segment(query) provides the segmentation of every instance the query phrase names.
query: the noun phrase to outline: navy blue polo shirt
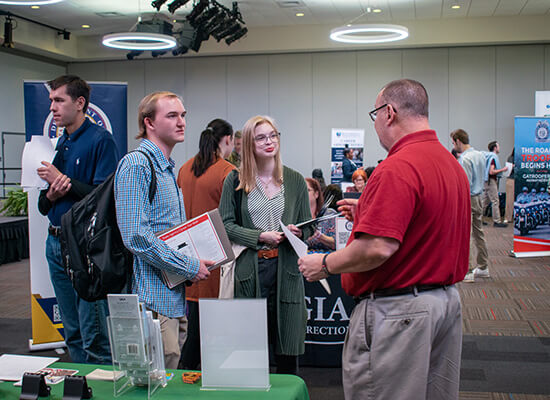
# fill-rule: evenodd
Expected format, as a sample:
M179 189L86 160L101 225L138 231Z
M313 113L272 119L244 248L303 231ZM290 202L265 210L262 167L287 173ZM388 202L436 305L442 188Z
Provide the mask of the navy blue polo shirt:
M73 179L89 185L97 185L103 182L109 175L115 171L119 160L119 153L112 135L108 131L86 118L82 125L70 135L65 132L58 140L56 148L58 152L53 163L62 173ZM61 226L61 216L71 208L74 203L80 200L70 191L67 195L54 202L52 207L48 213L48 217L52 225Z

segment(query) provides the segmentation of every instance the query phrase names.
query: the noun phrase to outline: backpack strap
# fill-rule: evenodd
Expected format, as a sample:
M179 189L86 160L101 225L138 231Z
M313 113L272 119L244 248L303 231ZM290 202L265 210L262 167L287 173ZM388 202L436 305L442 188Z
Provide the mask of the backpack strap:
M138 149L131 152L138 152L144 155L147 159L149 163L151 171L151 181L149 187L149 201L152 205L156 192L157 186L157 182L156 171L155 171L153 163L151 159L147 153L141 150Z

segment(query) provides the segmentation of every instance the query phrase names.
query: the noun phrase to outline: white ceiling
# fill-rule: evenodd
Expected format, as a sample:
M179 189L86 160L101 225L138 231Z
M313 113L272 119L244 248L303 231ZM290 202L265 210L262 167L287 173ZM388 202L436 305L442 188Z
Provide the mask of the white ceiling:
M330 25L339 26L355 19L354 23L376 22L383 23L392 23L402 21L488 17L550 15L550 0L246 0L237 2L247 27L266 27L304 25ZM38 9L32 9L28 6L14 6L0 5L0 9L60 28L65 29L76 35L98 35L118 31L125 31L132 27L140 14L156 12L148 0L67 0L61 3L42 6ZM190 0L185 6L178 9L173 17L168 13L167 6L173 0L168 0L161 8L162 13L172 18L181 19L189 13L195 0ZM231 0L218 0L222 4L231 9ZM366 12L369 8L382 10L378 13ZM452 4L460 4L460 9L451 9ZM82 29L83 24L91 25L91 29ZM304 12L303 18L295 15L299 12Z

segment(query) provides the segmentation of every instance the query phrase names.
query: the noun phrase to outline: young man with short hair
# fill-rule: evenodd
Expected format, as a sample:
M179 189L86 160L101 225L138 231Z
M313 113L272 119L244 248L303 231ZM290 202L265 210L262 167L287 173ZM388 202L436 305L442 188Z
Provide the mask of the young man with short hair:
M90 88L84 80L72 75L65 75L48 82L51 91L49 96L51 103L50 110L58 127L63 127L64 131L57 143L57 154L52 163L42 161L44 166L38 169L38 175L50 185L40 193L38 208L41 213L48 216L50 222L46 244L46 253L52 282L63 322L65 341L73 361L78 363L111 364L111 356L106 323L108 312L106 300L88 302L80 298L73 288L70 280L65 272L59 243L61 216L71 208L73 204L82 199L109 176L115 170L119 156L113 137L108 131L92 122L86 116L90 95Z
M207 278L210 274L207 268L212 262L188 257L171 248L157 237L155 233L171 228L186 221L183 198L174 173L175 162L170 156L174 146L184 140L186 111L179 96L170 92L153 92L141 100L138 112L139 133L137 137L142 139L138 150L146 153L152 161L156 173L157 187L153 202L149 202L149 187L152 177L151 167L145 155L138 152L129 153L120 161L115 178L115 198L118 223L125 246L134 254L134 271L131 284L132 293L138 294L139 300L160 320L166 368L176 369L179 361L181 350L186 338L187 325L185 295L185 285L181 284L171 289L163 282L161 275L162 271L178 274L193 282Z

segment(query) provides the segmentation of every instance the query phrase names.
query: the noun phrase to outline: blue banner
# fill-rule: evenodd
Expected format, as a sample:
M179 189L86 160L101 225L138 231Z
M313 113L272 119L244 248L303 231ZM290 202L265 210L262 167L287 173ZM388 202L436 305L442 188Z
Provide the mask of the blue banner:
M532 117L515 117L515 190L514 213L514 253L517 257L528 256L539 256L550 255L550 118Z
M113 134L119 153L123 156L127 151L127 83L98 83L88 82L91 88L90 100L86 116L93 122L103 127ZM52 138L62 135L63 129L56 126L53 115L50 111L49 88L45 81L25 81L24 86L25 120L26 141L29 141L32 135L46 135Z

